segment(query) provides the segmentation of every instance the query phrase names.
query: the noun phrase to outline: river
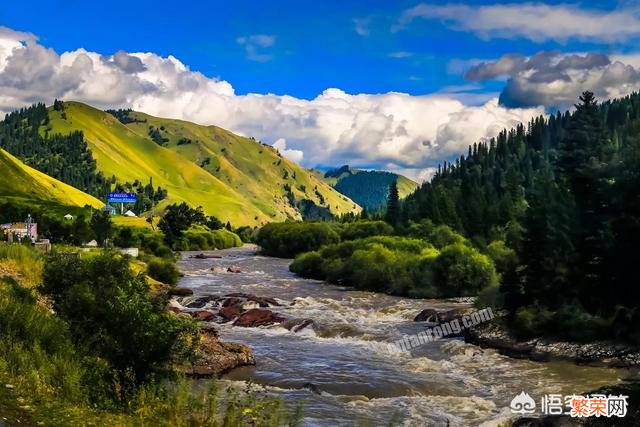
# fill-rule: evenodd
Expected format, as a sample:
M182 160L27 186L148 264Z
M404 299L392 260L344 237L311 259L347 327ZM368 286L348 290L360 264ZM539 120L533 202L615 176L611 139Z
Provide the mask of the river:
M223 382L249 381L266 386L266 390L289 405L302 401L305 425L314 426L387 425L393 420L407 425L452 426L499 425L510 416L509 403L521 390L528 393L539 403L543 394L581 394L607 384L614 384L626 376L628 371L582 366L561 362L542 363L508 358L493 351L466 344L461 338L443 339L419 346L409 354L390 351L387 343L424 329L424 325L411 321L424 308L450 308L458 304L443 301L410 299L352 290L318 281L299 278L287 270L291 260L259 256L253 246L211 252L223 257L218 259L194 259L183 253L178 266L184 274L179 286L192 288L196 296L242 292L279 299L283 306L272 309L288 318L311 318L315 324L296 333L281 327L242 328L223 323L219 328L223 340L246 343L254 349L257 366L239 368L224 376ZM229 265L238 267L242 273L223 273ZM219 266L218 273L211 270L212 266Z

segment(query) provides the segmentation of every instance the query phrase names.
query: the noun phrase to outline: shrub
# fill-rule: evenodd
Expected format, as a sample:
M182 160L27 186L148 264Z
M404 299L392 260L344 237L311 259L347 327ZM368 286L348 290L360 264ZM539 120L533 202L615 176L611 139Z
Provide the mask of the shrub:
M179 272L172 260L163 259L159 258L155 258L147 263L147 275L163 283L171 285L176 285L179 278Z
M384 221L358 221L346 224L345 224L340 234L343 241L344 240L351 240L364 238L372 236L392 235L394 231L393 227Z
M485 287L497 284L498 280L496 272L492 262L488 257L460 243L444 247L435 262L434 269L436 285L441 290L444 297L467 296L475 296Z
M167 363L175 356L188 354L195 339L197 330L192 322L172 315L164 309L166 296L151 296L143 275L134 276L129 266L128 259L117 253L105 251L84 260L75 254L52 254L45 264L42 292L51 298L56 313L69 324L72 339L77 346L86 350L89 355L106 362L113 375L114 385L113 394L122 402L126 401L137 388L155 376L165 373Z
M497 275L492 262L488 257L461 243L448 246L441 252L423 240L396 236L376 236L363 239L351 240L324 246L319 250L298 255L291 265L290 270L304 277L309 277L352 286L356 288L424 298L448 297L474 295L484 288L497 284Z
M287 222L285 223L270 223L261 228L256 239L257 244L261 247L263 252L268 255L286 258L305 252L319 249L321 246L333 243L337 243L340 239L338 233L329 225L325 223L313 222Z

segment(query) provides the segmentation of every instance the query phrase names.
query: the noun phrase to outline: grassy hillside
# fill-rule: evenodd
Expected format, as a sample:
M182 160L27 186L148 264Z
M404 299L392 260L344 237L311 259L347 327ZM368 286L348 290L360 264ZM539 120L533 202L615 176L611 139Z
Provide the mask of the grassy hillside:
M404 198L413 192L420 185L404 176L384 171L366 171L352 168L346 165L339 168L328 171L324 174L323 179L337 190L368 209L375 210L385 206L389 186L395 179L397 182L400 198Z
M136 112L130 112L126 125L110 114L80 103L66 101L64 112L50 109L51 132L69 133L74 130L82 130L100 169L108 176L114 175L121 181L147 180L152 176L154 185L159 185L168 190L169 196L159 207L173 202L185 201L194 206L202 205L206 213L237 225L254 225L291 218L300 219L302 215L295 205L304 198L330 209L332 213L339 214L360 209L356 204L301 167L283 158L272 148L214 126L202 126L184 121L159 118ZM155 128L157 143L150 135L150 127Z
M11 201L18 204L24 204L29 203L36 204L74 206L81 206L89 205L98 208L104 205L100 200L34 169L26 165L6 151L0 149L0 201Z

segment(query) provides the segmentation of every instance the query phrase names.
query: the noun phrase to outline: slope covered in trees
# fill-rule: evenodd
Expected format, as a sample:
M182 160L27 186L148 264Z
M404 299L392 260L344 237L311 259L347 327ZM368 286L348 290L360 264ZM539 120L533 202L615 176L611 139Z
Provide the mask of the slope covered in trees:
M418 187L417 183L403 176L384 171L368 171L355 169L346 165L339 168L328 171L324 174L324 179L332 185L338 191L353 200L361 206L370 211L376 211L384 208L387 200L388 189L392 182L397 182L397 186L401 199L412 193Z
M584 92L573 112L537 118L527 125L504 131L495 139L470 146L468 155L440 167L432 181L424 184L403 203L401 217L405 223L427 218L437 224L447 224L470 238L481 248L491 241L503 241L517 252L518 259L503 271L501 291L513 325L523 336L550 333L571 339L591 339L614 334L628 340L640 341L640 291L633 273L640 260L640 254L633 245L640 240L640 94L598 104L590 92Z
M202 206L204 211L234 225L255 225L271 221L302 217L302 202L307 200L336 215L359 211L358 206L304 169L282 157L274 148L214 126L202 126L184 121L160 118L127 110L104 112L81 103L64 102L64 112L53 109L49 113L52 132L68 135L81 130L97 163L97 168L107 176L115 176L119 182L147 181L151 177L154 184L168 191L167 198L159 202L158 209L173 203L187 202L191 206Z
M76 206L81 207L88 205L98 208L102 206L102 202L94 197L53 178L26 165L0 147L0 169L1 173L0 184L0 202L10 202L15 205L34 204L52 204L62 206Z

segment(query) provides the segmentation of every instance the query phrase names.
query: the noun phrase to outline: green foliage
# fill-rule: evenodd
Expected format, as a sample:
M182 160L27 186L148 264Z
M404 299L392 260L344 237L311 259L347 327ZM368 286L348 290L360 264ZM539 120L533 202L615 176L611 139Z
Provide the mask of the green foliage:
M435 298L456 296L475 295L484 288L495 286L497 282L497 277L491 260L470 247L460 244L445 247L441 253L430 244L423 240L394 236L376 236L323 246L317 251L312 251L298 255L290 267L292 271L304 277L320 279L361 289L415 297Z
M91 218L90 224L97 241L100 245L104 245L105 241L110 238L113 232L113 226L109 212L102 210L95 210Z
M394 232L393 227L383 221L355 221L353 222L347 223L341 228L340 235L343 240L353 240L373 236L392 235Z
M82 132L73 132L67 135L54 134L50 136L46 130L44 136L40 133L40 126L49 127L49 117L47 109L44 104L39 103L30 107L23 108L6 115L5 119L0 122L0 147L6 150L28 165L52 177L95 196L101 197L110 189L110 183L101 172L97 171L96 164L91 151L88 147Z
M158 225L163 232L168 245L172 247L182 238L184 232L195 223L204 223L206 218L201 207L194 209L189 206L186 202L169 205L166 209Z
M171 260L160 258L155 258L147 262L147 275L152 278L166 284L173 285L177 284L180 274L173 261Z
M70 331L73 342L94 357L107 363L102 376L112 376L115 388L112 392L122 402L126 401L138 387L164 372L167 363L178 355L187 355L196 333L196 328L192 323L174 316L165 310L166 297L151 297L144 276L134 276L129 266L128 258L115 253L103 252L94 257L83 259L74 254L54 254L49 257L45 266L41 291L51 298L56 313L70 325Z
M354 201L364 208L373 211L379 211L386 207L389 186L392 182L397 181L400 198L404 197L413 191L418 185L414 182L403 176L383 171L367 171L355 169L348 166L341 166L343 167L326 172L324 177L330 182L335 181L334 188Z
M435 280L444 297L465 296L475 296L484 288L488 286L492 286L497 284L497 275L493 263L488 257L465 245L458 243L444 247L435 261L434 270Z
M198 250L206 250L223 249L241 246L242 242L241 238L236 234L226 229L211 230L207 227L202 225L197 225L184 232L184 237L188 245L187 250L197 251Z
M389 186L387 201L385 218L387 222L394 226L397 225L400 218L400 206L398 189L397 185L397 181L394 180Z
M326 223L314 222L287 222L285 223L270 223L261 228L257 235L256 242L266 255L288 258L292 257L300 253L317 249L324 245L338 242L340 238L339 235L332 226Z
M50 314L47 309L37 304L35 294L31 291L23 288L10 278L0 279L0 364L0 372L9 372L17 381L20 388L27 394L35 394L55 397L76 403L83 402L85 395L82 385L86 373L80 356L76 351L71 340L71 335L66 323Z

